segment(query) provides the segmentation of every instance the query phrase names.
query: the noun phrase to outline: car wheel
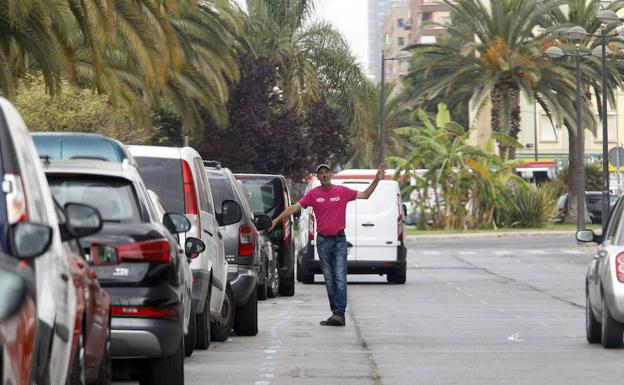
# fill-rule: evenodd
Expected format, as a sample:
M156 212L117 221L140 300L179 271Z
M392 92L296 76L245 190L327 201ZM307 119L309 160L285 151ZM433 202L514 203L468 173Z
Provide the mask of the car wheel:
M268 271L265 267L264 272L265 277L262 284L258 284L257 287L257 296L258 300L266 300L267 296L267 292L268 288L267 287L268 275Z
M314 274L308 274L302 273L302 283L307 284L313 284L314 282Z
M150 360L147 365L143 374L139 380L140 385L184 385L184 338L180 338L176 351L170 356Z
M98 377L94 385L111 385L112 381L112 362L110 348L110 324L105 348L99 368Z
M267 288L267 296L270 298L274 298L277 296L278 292L281 292L281 284L279 276L279 273L277 268L274 269L274 271L273 278Z
M234 324L234 330L237 335L246 336L255 336L258 332L257 302L256 291L253 291L248 301L243 305L236 308L236 312Z
M591 308L591 302L589 297L589 293L586 293L586 309L585 313L586 317L586 338L589 343L597 343L601 342L601 325L595 317Z
M302 282L303 278L302 268L300 263L298 259L296 265L296 278L298 282Z
M601 331L601 340L603 347L608 348L618 348L622 346L623 338L623 326L612 317L607 306L606 300L603 296L602 304Z
M221 342L226 340L230 335L233 325L235 317L235 306L234 304L232 290L228 283L226 290L226 292L221 310L221 320L213 321L211 329L212 340Z
M195 347L197 349L205 350L209 348L210 344L211 329L210 314L210 306L212 286L212 279L210 281L207 298L206 299L206 303L204 307L204 311L196 316L196 323L195 328L196 332Z
M86 383L85 353L84 344L84 339L82 335L80 335L77 348L73 359L69 381L69 385L85 385Z
M291 271L287 276L279 278L279 295L288 297L294 296L295 290L295 280L294 271Z
M196 335L197 331L196 324L197 322L194 305L191 303L191 309L190 313L188 329L188 333L184 337L185 356L188 357L192 355L196 342Z

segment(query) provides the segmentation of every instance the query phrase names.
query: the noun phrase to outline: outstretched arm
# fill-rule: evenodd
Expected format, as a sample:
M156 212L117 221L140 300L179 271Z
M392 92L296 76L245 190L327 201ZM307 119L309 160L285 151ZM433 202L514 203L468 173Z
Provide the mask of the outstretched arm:
M358 192L356 199L368 199L372 193L373 193L377 186L379 181L383 179L385 174L385 164L381 163L378 168L376 175L372 182L364 191Z
M276 225L282 222L282 221L285 217L289 217L293 214L301 210L302 207L298 202L288 207L277 217L272 221L272 225L269 231L273 229Z

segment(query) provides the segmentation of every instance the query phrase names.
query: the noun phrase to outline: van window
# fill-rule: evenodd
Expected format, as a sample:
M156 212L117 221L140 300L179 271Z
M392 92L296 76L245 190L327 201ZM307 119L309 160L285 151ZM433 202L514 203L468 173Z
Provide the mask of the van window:
M53 197L62 206L69 202L82 203L95 207L99 210L103 221L107 221L123 223L142 223L141 216L136 195L131 182L121 178L97 177L66 175L49 175L48 179Z
M226 176L214 173L209 173L208 177L213 198L215 207L216 214L221 214L221 210L223 201L228 200L236 200L236 196L233 190L227 177Z
M247 193L247 198L254 213L260 213L267 214L273 210L277 203L276 196L281 193L278 180L246 179L241 179L238 180L244 187Z
M183 184L181 163L180 159L161 158L151 157L136 157L139 167L139 172L147 188L153 190L162 200L167 211L169 212L184 213L184 205Z

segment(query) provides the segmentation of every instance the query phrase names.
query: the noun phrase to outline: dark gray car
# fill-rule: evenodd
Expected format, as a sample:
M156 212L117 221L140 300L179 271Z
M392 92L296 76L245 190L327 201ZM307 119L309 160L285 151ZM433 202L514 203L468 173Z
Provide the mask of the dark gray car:
M226 258L228 265L228 281L232 289L236 309L233 327L237 335L256 335L258 331L257 322L257 292L258 278L261 272L261 237L258 231L269 228L272 220L266 215L258 215L254 216L241 185L237 182L230 170L222 167L216 162L204 161L206 172L213 196L215 207L217 211L216 215L224 242Z

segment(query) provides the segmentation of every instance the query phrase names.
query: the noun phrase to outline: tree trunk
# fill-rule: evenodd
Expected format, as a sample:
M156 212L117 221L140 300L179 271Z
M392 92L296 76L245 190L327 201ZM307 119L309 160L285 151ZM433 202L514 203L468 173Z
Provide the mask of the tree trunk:
M513 81L502 79L493 87L490 93L492 102L491 121L492 131L504 133L517 140L520 129L521 119L520 96L520 89ZM499 154L502 159L515 159L516 152L516 148L512 145L499 142Z

